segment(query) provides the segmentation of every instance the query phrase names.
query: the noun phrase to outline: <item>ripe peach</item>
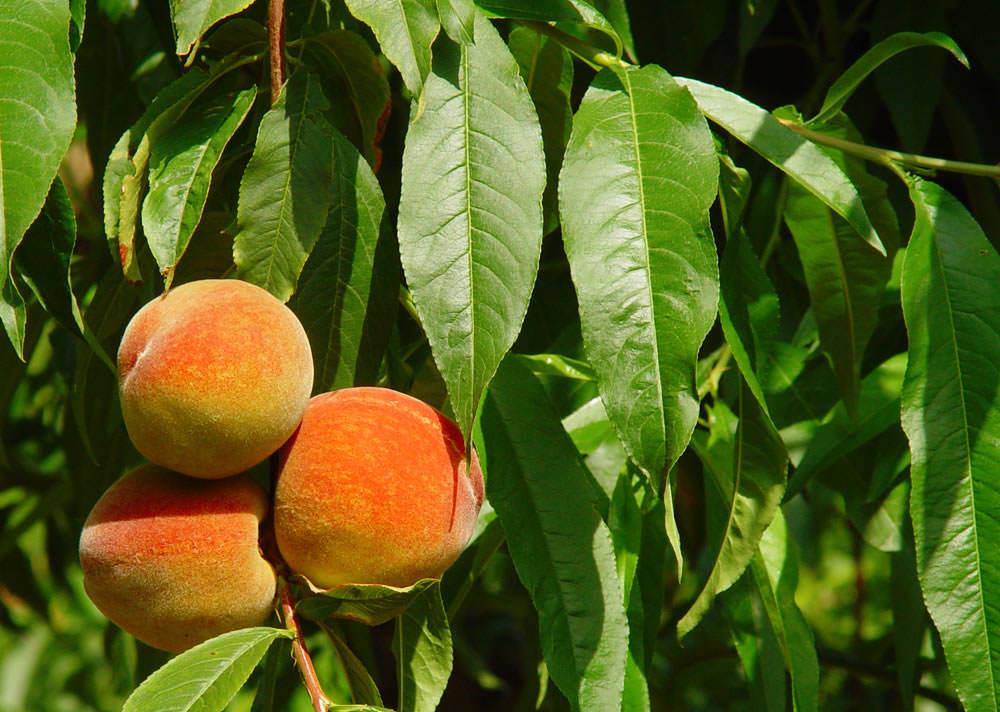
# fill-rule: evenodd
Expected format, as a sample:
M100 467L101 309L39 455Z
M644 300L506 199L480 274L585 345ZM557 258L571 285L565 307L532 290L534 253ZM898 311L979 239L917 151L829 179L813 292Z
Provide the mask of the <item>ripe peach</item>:
M312 390L314 365L306 333L293 312L264 289L238 280L202 280L178 286L139 309L125 330L118 354L120 396L126 428L137 450L153 462L195 477L214 478L240 473L265 459L283 444L299 424Z
M155 465L143 465L121 478L98 500L85 523L80 540L80 557L87 594L98 608L115 623L149 645L169 651L181 651L216 635L261 623L271 613L276 587L275 573L258 548L258 525L268 509L265 491L245 475L214 481L193 479Z
M373 583L405 587L421 579L439 577L458 556L468 542L483 499L483 477L474 451L468 468L462 434L452 421L415 398L385 388L349 388L316 396L310 402L299 429L280 451L273 522L279 550L291 569L323 589L342 584Z

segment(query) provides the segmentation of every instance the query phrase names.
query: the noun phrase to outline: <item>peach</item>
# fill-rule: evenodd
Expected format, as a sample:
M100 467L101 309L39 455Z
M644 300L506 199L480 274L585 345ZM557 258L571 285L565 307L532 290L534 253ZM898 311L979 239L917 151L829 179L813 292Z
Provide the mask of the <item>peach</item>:
M262 288L237 280L200 280L176 287L140 308L126 328L118 353L120 399L126 428L136 448L149 460L176 471L196 477L215 478L240 473L267 458L285 442L300 422L313 386L313 362L309 343L303 327L291 310Z
M483 477L474 451L467 467L465 446L458 427L442 414L413 397L383 388L364 387L346 389L313 397L299 428L279 454L279 469L274 502L274 526L278 548L291 569L307 577L316 586L327 589L342 584L382 584L406 588L422 578L438 578L468 543L483 499Z
M86 592L97 607L113 622L149 645L176 653L219 634L261 623L271 614L277 578L270 564L262 557L258 544L258 525L267 512L267 497L262 488L246 475L211 481L191 478L148 463L123 476L102 495L87 518L80 539L80 556Z

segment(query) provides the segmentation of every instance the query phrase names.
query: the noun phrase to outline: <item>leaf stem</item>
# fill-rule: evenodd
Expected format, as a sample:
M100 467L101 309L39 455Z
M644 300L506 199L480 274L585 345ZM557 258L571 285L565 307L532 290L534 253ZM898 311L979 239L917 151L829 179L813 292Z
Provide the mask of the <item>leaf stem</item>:
M543 22L523 20L519 23L541 34L552 38L592 66L596 68L603 67L609 67L626 68L632 66L629 62L610 53L596 48L580 39L549 24Z
M286 76L285 43L285 29L284 0L269 0L268 27L270 67L271 103L272 107L277 101Z
M333 706L333 702L325 695L317 676L304 637L298 617L295 611L294 600L292 596L289 583L285 579L280 579L279 590L280 604L286 628L294 633L293 647L293 656L299 669L301 677L310 697L314 709L318 712L326 712Z
M984 177L1000 178L1000 165L992 165L950 160L907 153L865 145L812 130L789 120L778 118L781 124L813 142L835 148L849 154L887 166L902 165L916 170L931 171L944 171Z

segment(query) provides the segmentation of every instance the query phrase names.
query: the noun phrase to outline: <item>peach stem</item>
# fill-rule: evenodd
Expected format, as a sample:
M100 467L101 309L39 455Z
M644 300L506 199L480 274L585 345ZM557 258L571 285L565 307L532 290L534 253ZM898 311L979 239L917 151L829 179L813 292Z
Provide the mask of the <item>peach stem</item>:
M293 656L299 669L301 677L310 697L313 706L316 712L326 712L334 703L326 696L317 677L294 606L294 602L288 582L282 579L280 583L279 595L283 617L287 629L294 633L293 648Z

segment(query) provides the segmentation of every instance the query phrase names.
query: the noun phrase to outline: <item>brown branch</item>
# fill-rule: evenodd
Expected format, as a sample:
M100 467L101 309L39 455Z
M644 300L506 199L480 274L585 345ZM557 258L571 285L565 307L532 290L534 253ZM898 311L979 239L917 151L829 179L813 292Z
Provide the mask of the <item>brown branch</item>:
M277 102L286 74L285 47L285 29L284 0L270 0L269 5L268 27L270 62L271 106Z
M286 628L294 633L293 648L293 656L299 669L301 677L310 697L314 709L318 712L326 712L334 703L325 695L315 671L294 606L294 602L288 582L281 579L279 593L282 612Z

